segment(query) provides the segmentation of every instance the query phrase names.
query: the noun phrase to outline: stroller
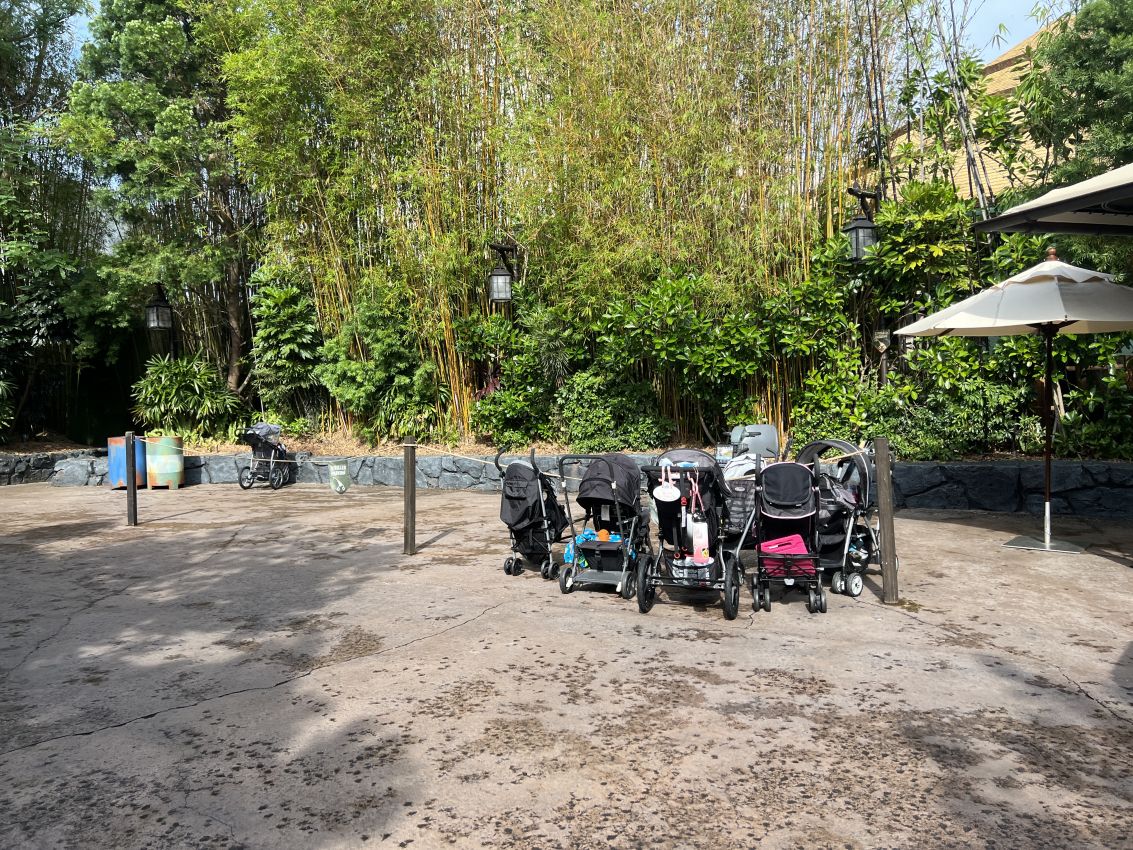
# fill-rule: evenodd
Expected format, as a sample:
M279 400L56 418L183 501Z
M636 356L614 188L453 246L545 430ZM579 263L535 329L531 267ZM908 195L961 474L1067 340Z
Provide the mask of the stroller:
M844 440L826 439L807 443L799 452L797 462L809 465L817 464L819 485L818 537L821 570L832 573L830 584L832 592L858 597L862 592L864 585L862 574L871 561L881 562L878 508L871 486L875 476L871 449L859 448ZM831 451L838 454L828 462L824 462L821 457Z
M648 613L655 602L657 587L670 587L718 590L723 592L724 615L729 621L736 618L739 608L739 594L745 577L738 549L726 547L723 531L730 521L728 502L732 495L719 464L710 454L694 449L676 449L663 453L655 466L645 467L649 493L658 523L659 550L651 562L640 564L638 580L638 602L641 613Z
M754 529L757 570L752 579L753 609L771 611L771 585L795 586L808 592L807 610L811 613L825 613L827 609L826 595L821 582L822 572L819 566L820 548L818 531L819 483L816 471L817 463L809 467L801 463L784 461L770 464L762 469L757 476L756 498L750 527Z
M609 453L604 455L569 455L559 458L559 470L562 481L566 481L565 464L589 460L589 465L581 479L575 501L584 510L580 534L576 529L568 498L566 504L572 535L565 564L559 575L560 591L565 594L573 592L580 583L614 585L624 600L632 599L636 592L639 563L646 563L645 548L652 554L649 538L649 510L640 503L640 471L634 459L622 454Z
M505 469L501 467L499 461L502 451L495 457L495 464L502 477L502 497L500 517L508 528L512 551L517 557L508 557L504 563L505 574L519 576L522 572L524 559L533 564L539 564L542 577L546 579L553 578L555 569L552 554L552 546L560 540L567 522L552 480L536 466L533 448L530 461L520 460L509 463Z
M267 481L273 490L277 490L290 480L293 461L287 454L286 448L280 440L282 426L261 422L244 431L240 436L241 440L252 447L251 465L240 468L238 475L238 483L243 490L250 489L256 481Z

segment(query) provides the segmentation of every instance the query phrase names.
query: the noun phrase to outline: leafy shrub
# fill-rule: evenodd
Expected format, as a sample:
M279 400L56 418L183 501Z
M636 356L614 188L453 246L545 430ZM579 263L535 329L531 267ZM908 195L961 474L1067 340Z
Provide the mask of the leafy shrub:
M437 410L448 406L450 391L438 378L435 363L421 356L405 316L372 300L359 302L354 318L344 324L338 336L326 342L319 353L323 361L315 370L315 375L345 409L359 418L357 429L360 436L373 443L383 436L401 437L408 435L423 438L445 429Z
M217 368L198 354L174 360L168 356L154 358L148 362L145 375L133 386L133 395L136 403L133 411L148 427L185 435L208 436L229 428L245 408L243 402L229 387Z
M319 350L322 340L314 309L309 298L295 285L262 286L252 300L252 313L256 328L253 343L254 377L261 397L266 405L278 411L295 412L303 407L297 403L296 393L319 385L314 371L320 362Z
M566 380L556 395L556 400L563 436L573 451L588 453L659 448L667 443L675 429L674 423L659 413L657 396L650 382L618 379L596 369L591 371L577 373Z

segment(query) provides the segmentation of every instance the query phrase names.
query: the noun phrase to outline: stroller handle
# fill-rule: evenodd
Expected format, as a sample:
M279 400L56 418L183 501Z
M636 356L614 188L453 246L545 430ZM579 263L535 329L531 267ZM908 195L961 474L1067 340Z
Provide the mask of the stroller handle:
M504 470L500 465L499 460L505 450L500 449L494 459L494 463L498 471L502 474ZM530 462L532 467L538 471L535 460L535 451L533 446L530 451Z

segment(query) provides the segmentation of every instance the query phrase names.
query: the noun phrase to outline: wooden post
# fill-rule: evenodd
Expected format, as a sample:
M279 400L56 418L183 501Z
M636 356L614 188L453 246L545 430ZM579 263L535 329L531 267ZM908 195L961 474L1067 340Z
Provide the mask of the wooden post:
M137 492L135 448L135 432L129 431L125 433L126 471L127 499L127 526L137 526Z
M897 562L895 547L894 514L894 503L888 438L876 438L874 442L875 465L877 476L882 576L883 582L883 601L887 604L896 604L899 600Z
M415 452L416 446L415 439L411 437L406 437L404 443L404 511L403 515L404 533L404 554L409 555L415 554L415 526L416 512L415 485L416 477Z

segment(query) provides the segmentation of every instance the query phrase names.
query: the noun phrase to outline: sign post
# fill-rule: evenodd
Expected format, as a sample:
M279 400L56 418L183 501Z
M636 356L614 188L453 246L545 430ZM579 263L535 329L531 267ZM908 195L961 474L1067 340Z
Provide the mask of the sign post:
M875 438L874 443L875 466L877 475L877 491L879 514L881 557L883 588L883 602L887 604L895 604L899 602L897 559L895 548L895 539L892 476L888 438Z
M415 555L415 517L416 513L415 486L416 477L415 458L416 443L414 438L406 437L404 441L404 543L403 553L407 555Z
M137 483L135 449L135 433L129 430L125 435L127 503L127 526L137 526Z

